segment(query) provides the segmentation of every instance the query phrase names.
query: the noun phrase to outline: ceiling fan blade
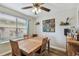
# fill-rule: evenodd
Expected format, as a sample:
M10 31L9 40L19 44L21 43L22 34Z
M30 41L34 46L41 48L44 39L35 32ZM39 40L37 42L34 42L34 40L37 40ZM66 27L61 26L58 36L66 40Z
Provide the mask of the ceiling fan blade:
M41 9L48 12L51 10L45 7L40 7L40 9Z
M32 3L34 7L35 6L39 6L45 3Z
M21 9L28 9L33 7L31 6L27 6L29 7L24 7Z

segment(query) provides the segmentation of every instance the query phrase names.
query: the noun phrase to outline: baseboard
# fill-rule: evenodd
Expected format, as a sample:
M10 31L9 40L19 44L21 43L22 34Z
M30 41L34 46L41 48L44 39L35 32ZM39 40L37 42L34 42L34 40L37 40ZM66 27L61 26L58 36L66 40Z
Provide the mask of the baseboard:
M66 49L61 48L53 46L50 46L50 48L60 50L58 51L66 52ZM4 56L12 52L10 51L12 50L8 51L4 53L0 54L0 56Z
M66 49L61 48L53 46L50 46L50 48L56 49L62 51L62 52L66 52Z

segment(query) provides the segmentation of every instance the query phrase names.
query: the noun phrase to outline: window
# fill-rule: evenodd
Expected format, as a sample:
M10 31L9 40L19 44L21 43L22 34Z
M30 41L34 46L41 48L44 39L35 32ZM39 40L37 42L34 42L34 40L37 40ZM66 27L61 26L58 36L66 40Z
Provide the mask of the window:
M17 17L16 17L9 15L1 13L0 14L0 43L8 41L11 39L22 38L23 38L23 35L26 34L27 34L28 28L28 21L24 19Z
M28 22L28 21L20 18L16 18L16 34L17 38L22 38L24 34L27 34Z

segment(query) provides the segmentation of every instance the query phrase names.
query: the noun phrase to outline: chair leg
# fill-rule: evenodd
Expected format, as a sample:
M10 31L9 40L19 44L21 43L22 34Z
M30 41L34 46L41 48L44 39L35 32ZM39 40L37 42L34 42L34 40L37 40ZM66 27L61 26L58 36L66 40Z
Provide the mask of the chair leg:
M44 51L41 55L46 56L48 55L48 51Z
M50 50L50 40L48 40L48 53Z
M45 56L48 56L49 52L47 51L45 51Z

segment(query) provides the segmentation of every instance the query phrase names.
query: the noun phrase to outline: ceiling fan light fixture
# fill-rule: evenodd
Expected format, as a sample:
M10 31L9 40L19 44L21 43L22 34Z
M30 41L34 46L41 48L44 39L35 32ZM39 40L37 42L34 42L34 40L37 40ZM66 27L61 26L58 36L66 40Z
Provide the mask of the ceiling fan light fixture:
M34 6L32 12L38 11L37 10L37 8L35 7Z
M33 8L32 12L37 13L37 14L41 12L40 6L39 8L37 7L33 7Z
M39 7L38 12L41 12L41 9Z

